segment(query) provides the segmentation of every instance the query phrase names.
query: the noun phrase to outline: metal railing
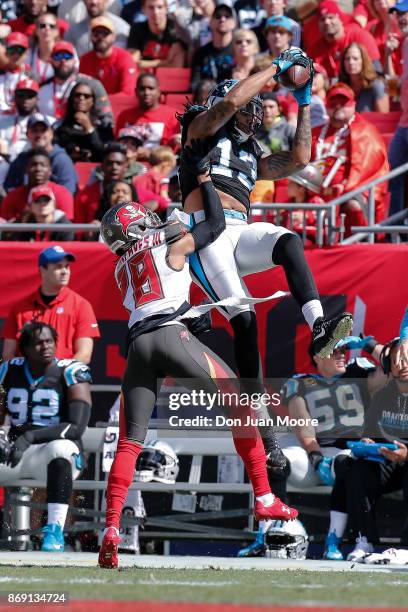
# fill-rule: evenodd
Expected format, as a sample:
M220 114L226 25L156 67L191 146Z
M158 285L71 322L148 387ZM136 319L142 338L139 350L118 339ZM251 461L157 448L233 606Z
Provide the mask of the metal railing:
M255 202L251 204L250 216L256 216L260 212L266 220L266 213L273 210L278 211L278 221L281 213L285 211L289 212L289 228L293 230L293 211L303 211L303 228L301 234L305 242L307 233L306 220L306 211L312 211L316 213L316 245L321 248L327 235L327 245L333 245L338 235L341 244L352 244L367 239L369 243L374 243L375 233L388 233L394 235L406 233L404 226L390 226L390 221L394 222L406 218L406 210L393 216L379 224L375 224L375 190L376 186L400 175L408 172L408 162L385 174L324 204L296 203L273 203ZM337 207L355 197L368 191L368 202L367 213L368 227L353 227L352 231L357 233L349 238L343 240L344 228L344 222L342 217L340 224L336 226L337 214ZM20 233L35 231L82 232L99 233L99 225L94 224L58 223L47 224L43 223L0 223L0 233L4 231ZM180 203L170 202L168 209L168 214L176 208L182 208Z

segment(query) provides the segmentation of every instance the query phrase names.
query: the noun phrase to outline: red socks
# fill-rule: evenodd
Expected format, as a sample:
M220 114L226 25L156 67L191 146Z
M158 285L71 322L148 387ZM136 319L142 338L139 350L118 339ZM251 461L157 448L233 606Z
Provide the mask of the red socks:
M142 449L142 445L137 444L136 442L120 438L118 444L116 454L109 474L106 498L107 507L106 514L106 527L114 527L119 528L122 509L126 499L129 487L133 480L137 458Z

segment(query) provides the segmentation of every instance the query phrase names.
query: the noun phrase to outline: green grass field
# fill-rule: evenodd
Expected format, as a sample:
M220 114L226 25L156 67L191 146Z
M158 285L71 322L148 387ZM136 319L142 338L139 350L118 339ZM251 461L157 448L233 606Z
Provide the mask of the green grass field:
M408 574L399 572L369 572L365 573L341 572L319 572L292 570L279 571L227 570L175 570L126 568L115 571L87 567L83 568L30 567L18 567L2 566L0 574L0 588L2 592L64 591L69 593L69 599L190 601L195 602L267 604L286 604L311 606L321 604L329 604L347 606L365 606L369 608L393 606L402 608L408 604Z

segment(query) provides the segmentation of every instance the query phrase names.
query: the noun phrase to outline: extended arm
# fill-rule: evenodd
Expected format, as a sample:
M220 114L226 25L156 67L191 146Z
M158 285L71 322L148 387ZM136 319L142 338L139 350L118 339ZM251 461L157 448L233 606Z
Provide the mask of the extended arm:
M276 180L287 176L302 169L309 163L311 155L311 134L310 111L310 106L307 105L298 107L298 118L296 132L294 138L293 146L291 151L282 151L265 157L260 160L258 164L258 179L271 180Z

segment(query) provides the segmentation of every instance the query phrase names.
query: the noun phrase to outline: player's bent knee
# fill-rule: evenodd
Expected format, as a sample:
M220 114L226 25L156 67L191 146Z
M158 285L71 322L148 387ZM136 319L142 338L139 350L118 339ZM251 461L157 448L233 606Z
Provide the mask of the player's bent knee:
M72 469L72 473L74 480L78 477L83 466L83 462L82 455L77 445L72 440L63 440L53 440L46 445L45 452L45 461L47 466L52 461L56 459L64 459L70 462Z

